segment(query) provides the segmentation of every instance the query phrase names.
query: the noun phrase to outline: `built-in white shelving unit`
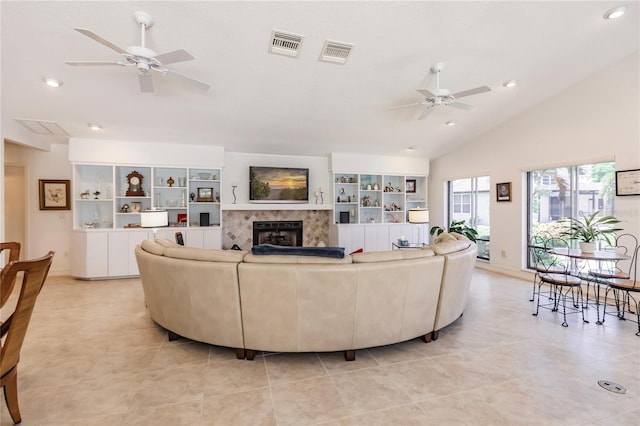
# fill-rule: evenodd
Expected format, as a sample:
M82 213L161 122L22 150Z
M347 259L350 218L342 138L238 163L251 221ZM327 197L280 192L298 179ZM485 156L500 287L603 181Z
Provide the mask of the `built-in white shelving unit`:
M409 209L426 207L426 176L343 173L334 173L334 223L343 224L408 223L407 213Z

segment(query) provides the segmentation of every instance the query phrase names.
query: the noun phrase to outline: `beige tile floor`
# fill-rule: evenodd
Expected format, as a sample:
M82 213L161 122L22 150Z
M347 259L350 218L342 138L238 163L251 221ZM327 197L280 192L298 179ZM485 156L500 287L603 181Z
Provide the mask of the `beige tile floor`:
M358 351L356 362L344 362L342 353L268 354L256 357L255 361L236 360L232 350L184 340L168 342L166 332L151 322L144 305L139 279L85 282L63 277L50 277L37 303L19 366L19 396L24 425L431 425L527 425L640 425L640 337L634 336L636 324L609 317L603 326L595 325L595 309L586 311L590 324L583 324L576 315L570 315L568 328L561 327L561 315L544 309L538 317L532 317L533 305L529 300L530 282L478 270L473 277L471 297L463 318L441 332L439 340L426 344L419 339L395 345ZM609 379L629 388L625 396L611 393L597 386L598 379ZM2 402L1 426L12 424Z

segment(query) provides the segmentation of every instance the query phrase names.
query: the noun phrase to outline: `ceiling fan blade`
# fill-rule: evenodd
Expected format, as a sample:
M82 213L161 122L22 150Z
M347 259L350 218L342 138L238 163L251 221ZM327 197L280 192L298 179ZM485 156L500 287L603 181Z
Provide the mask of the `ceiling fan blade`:
M192 60L196 59L190 54L186 50L181 49L175 51L162 54L153 57L163 65Z
M433 110L433 106L430 106L426 108L418 118L418 120L422 120L426 118L431 112Z
M450 104L449 105L449 106L465 110L475 110L476 108L475 106L458 102L454 102Z
M74 28L75 30L92 39L100 43L121 54L128 53L123 49L108 41L89 30L80 28Z
M173 71L167 70L159 70L162 74L169 77L174 79L183 81L193 85L202 90L208 90L210 87L210 85L182 74Z
M65 61L66 64L74 66L94 66L115 65L125 66L126 64L120 62L110 61Z
M148 93L154 92L154 87L152 78L151 73L148 73L144 74L138 74L139 78L139 81L141 92Z
M396 106L388 107L386 108L390 110L397 109L408 107L412 107L415 106L420 105L423 103L421 102L416 102L418 103L414 103L402 105Z
M425 96L425 97L430 98L436 97L436 95L430 91L426 89L418 89L417 91Z
M491 91L491 89L487 86L483 86L463 91L450 95L456 98L460 98L462 97L474 95Z

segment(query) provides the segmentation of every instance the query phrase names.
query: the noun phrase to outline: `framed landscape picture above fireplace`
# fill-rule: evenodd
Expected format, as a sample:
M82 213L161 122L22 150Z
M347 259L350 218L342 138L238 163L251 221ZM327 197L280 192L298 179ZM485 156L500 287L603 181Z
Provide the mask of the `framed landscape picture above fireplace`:
M272 167L250 166L250 194L249 201L253 203L308 203L309 169L297 168Z

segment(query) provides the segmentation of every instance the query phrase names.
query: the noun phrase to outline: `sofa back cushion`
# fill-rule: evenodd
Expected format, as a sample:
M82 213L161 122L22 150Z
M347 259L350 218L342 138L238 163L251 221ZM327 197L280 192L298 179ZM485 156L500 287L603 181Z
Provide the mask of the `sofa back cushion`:
M165 247L152 240L143 240L141 244L141 248L145 251L153 254L162 256L164 254L165 248Z
M247 263L276 264L352 264L352 256L346 255L342 258L319 257L313 256L280 255L256 255L248 252L244 257L244 262Z
M247 252L246 251L230 250L207 249L191 247L181 247L169 248L164 249L164 256L179 259L184 259L211 262L217 262L240 263Z
M166 238L159 238L154 241L165 248L171 248L182 247L174 241L171 240Z
M449 233L443 231L434 241L434 243L428 247L438 255L444 255L464 250L470 247L472 243L468 238L461 234L453 232Z
M423 249L405 249L388 251L374 252L366 252L354 254L352 255L353 263L371 263L392 261L413 259L434 256L434 252L427 248Z

